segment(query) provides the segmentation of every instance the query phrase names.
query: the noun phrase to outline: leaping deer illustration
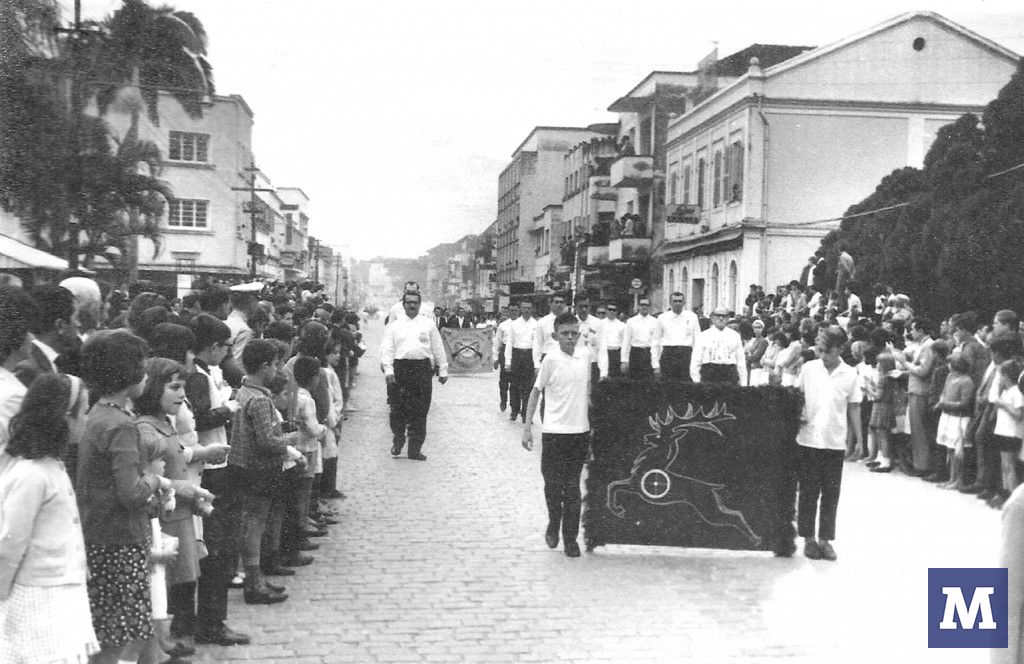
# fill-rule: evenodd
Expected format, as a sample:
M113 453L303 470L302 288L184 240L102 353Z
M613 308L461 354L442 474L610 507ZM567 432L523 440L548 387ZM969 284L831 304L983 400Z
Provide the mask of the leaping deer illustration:
M625 518L625 510L619 503L619 496L622 492L634 494L650 504L661 506L682 503L692 508L700 519L711 526L735 528L747 537L754 546L759 546L763 539L753 532L740 511L726 507L719 493L726 485L711 483L675 472L673 468L677 460L680 442L691 430L702 429L723 436L718 425L722 422L736 419L727 409L727 405L717 403L709 411L689 405L685 414L681 416L670 406L663 419L657 414L648 418L653 433L645 434L643 440L645 447L635 459L629 478L613 481L608 485L607 507L616 517Z

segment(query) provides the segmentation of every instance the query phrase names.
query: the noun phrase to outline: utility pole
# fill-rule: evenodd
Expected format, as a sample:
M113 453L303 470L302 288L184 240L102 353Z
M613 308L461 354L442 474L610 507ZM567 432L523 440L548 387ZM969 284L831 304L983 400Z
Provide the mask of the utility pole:
M247 252L250 257L250 278L255 282L257 275L257 257L262 254L265 249L257 243L257 221L259 214L257 207L257 192L265 192L274 193L273 189L256 187L256 176L259 171L253 158L249 166L244 169L248 174L247 187L232 187L233 191L249 192L250 238L247 245ZM240 174L241 179L246 180L246 176Z

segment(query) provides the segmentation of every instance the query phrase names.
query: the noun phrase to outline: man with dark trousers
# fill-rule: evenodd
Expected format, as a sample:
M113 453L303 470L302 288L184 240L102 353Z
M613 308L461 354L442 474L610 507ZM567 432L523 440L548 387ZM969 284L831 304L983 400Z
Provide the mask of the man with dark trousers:
M499 402L500 411L504 412L507 407L512 377L511 372L505 367L505 345L513 321L519 318L519 308L517 303L512 303L503 312L504 318L498 325L495 331L493 339L492 357L494 357L494 369L499 370Z
M392 456L399 456L408 438L408 459L423 461L427 458L421 451L426 435L426 422L432 395L432 382L435 364L438 369L439 383L447 383L448 363L440 334L431 317L420 317L421 295L415 291L406 291L402 301L404 314L388 324L381 342L381 359L387 385L390 406L390 425L393 435Z
M457 313L448 318L447 327L458 329L473 329L475 326L475 322L470 314L464 305L458 305Z
M525 419L528 399L535 378L534 367L534 344L538 321L533 318L533 306L531 301L523 299L520 303L521 318L513 320L505 344L504 364L511 375L510 396L510 421L514 421L521 416Z
M690 364L694 345L698 336L701 332L698 318L693 312L685 309L685 295L677 291L670 294L670 310L658 315L655 331L655 374L660 367L660 376L666 380L690 382Z

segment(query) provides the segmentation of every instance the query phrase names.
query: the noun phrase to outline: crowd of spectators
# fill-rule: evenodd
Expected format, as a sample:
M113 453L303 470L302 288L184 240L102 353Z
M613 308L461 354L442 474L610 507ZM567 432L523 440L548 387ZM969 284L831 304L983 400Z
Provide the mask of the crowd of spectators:
M276 604L289 599L284 587L269 580L314 562L308 553L338 520L330 501L346 497L338 489L338 459L345 409L363 347L357 314L328 302L316 284L206 284L181 298L168 298L145 281L117 290L81 275L29 289L0 285L0 635L0 662L184 662L198 643L224 645L249 643L250 638L227 625L229 588L240 587L247 604Z

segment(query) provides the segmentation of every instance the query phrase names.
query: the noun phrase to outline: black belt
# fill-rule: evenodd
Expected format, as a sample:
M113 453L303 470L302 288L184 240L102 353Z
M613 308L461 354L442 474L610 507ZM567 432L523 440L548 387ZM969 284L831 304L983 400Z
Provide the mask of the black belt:
M432 360L428 359L395 359L393 364L397 365L401 363L404 364L431 363L432 365Z

